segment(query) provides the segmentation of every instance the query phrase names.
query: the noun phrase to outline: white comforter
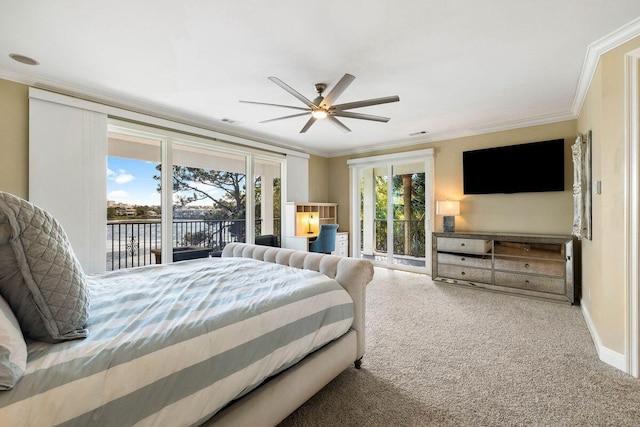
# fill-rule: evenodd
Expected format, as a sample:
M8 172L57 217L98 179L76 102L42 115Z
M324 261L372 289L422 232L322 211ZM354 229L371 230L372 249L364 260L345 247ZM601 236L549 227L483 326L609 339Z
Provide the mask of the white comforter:
M198 425L231 401L248 392L270 376L292 365L309 353L344 334L353 323L353 302L345 290L336 282L319 273L243 258L213 258L124 270L89 277L91 304L88 338L56 344L30 343L27 371L13 390L0 392L0 418L2 426L99 425L109 426L146 425Z

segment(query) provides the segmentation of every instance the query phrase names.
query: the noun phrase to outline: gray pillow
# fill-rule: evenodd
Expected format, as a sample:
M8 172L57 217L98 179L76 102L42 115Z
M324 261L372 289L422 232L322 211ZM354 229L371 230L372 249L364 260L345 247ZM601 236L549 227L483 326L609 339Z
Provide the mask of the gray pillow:
M87 332L84 326L88 317L89 299L84 273L60 224L47 212L24 200L5 192L0 192L0 293L8 303L16 317L25 336L37 340L51 343L86 337Z
M27 359L27 347L20 329L18 322L6 301L0 297L0 390L12 389L25 372Z

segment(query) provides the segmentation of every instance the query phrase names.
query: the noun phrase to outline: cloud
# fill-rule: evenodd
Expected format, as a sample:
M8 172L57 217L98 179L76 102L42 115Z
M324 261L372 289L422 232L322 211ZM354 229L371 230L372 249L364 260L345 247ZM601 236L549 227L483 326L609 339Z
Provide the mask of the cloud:
M117 202L129 202L130 197L129 193L123 190L115 190L117 191L113 191L109 192L107 196L108 200L113 200Z
M121 169L118 174L114 179L117 184L125 184L134 180L135 178L133 175L129 174L123 169Z
M135 180L135 176L131 174L127 173L127 171L121 168L118 173L115 172L107 167L107 179L113 181L118 184L125 184Z

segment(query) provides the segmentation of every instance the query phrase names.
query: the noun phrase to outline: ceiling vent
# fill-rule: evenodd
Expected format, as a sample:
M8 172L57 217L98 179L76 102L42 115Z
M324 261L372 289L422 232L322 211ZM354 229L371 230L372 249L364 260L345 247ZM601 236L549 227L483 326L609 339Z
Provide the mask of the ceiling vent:
M32 58L22 55L14 53L12 53L8 56L14 60L23 64L30 65L39 65L38 61Z

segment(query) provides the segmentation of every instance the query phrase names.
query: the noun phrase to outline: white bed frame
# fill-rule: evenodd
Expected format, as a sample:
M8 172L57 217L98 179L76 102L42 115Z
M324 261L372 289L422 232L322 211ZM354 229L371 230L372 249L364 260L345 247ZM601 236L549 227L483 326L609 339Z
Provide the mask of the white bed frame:
M222 257L245 257L300 268L318 271L334 279L342 285L352 297L355 307L355 315L353 325L348 333L305 358L295 365L223 409L205 423L204 426L263 426L276 425L353 363L359 368L364 354L365 340L365 287L373 279L373 266L369 261L357 259L240 243L231 243L224 248Z

